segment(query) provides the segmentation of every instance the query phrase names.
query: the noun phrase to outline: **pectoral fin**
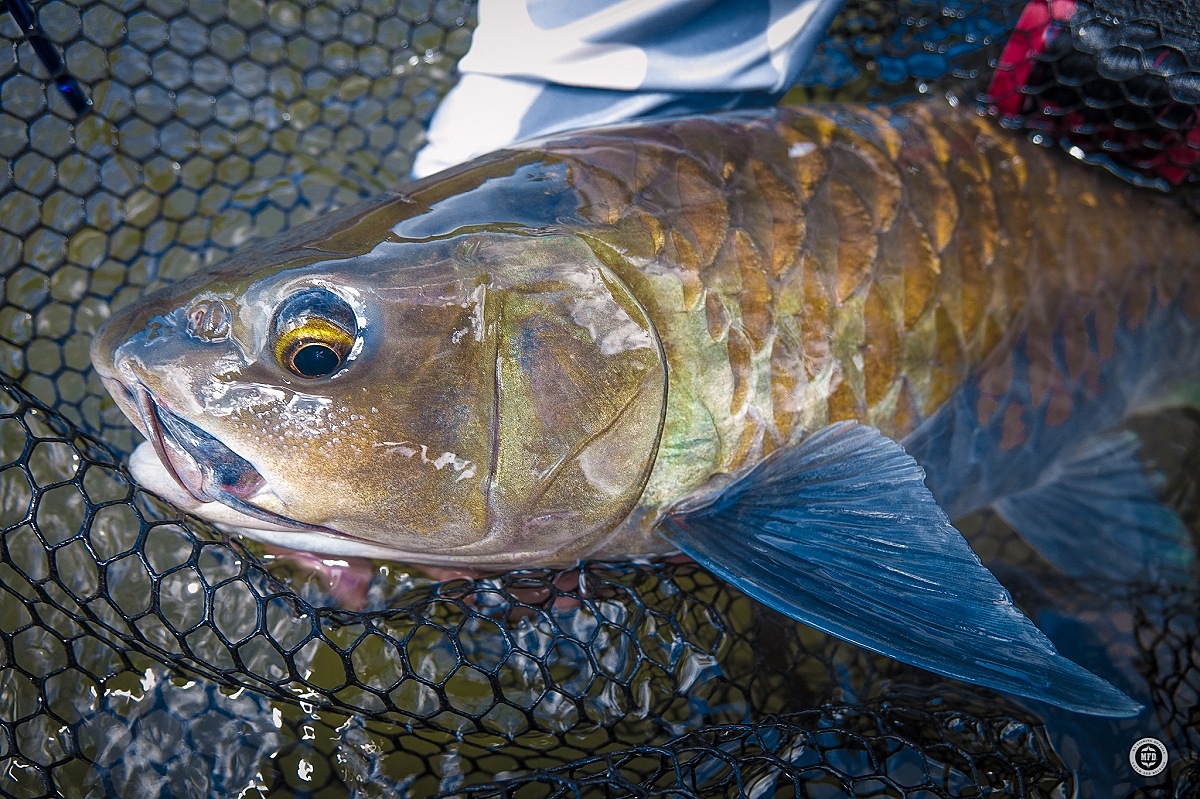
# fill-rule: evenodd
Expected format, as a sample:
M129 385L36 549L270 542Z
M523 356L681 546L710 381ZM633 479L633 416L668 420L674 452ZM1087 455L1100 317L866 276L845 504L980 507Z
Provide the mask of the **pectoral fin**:
M844 422L820 430L798 445L780 450L703 507L677 512L665 521L661 533L691 557L754 598L791 617L841 639L937 673L1095 715L1135 716L1140 706L1116 688L1057 653L1052 643L1013 604L1009 594L982 564L925 487L921 467L897 444L870 427Z

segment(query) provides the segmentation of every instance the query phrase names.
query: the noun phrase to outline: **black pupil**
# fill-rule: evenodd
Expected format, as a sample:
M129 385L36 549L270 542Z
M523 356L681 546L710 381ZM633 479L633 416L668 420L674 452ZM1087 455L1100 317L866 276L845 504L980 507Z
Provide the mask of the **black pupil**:
M307 377L320 377L330 374L336 370L340 364L341 359L336 351L327 345L314 343L303 345L294 355L293 364L298 373Z

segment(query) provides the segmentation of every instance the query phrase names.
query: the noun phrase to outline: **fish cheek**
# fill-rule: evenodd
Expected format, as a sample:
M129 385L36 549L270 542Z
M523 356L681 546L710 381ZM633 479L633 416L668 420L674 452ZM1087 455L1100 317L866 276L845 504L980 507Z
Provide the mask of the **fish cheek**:
M437 438L418 434L412 415L388 410L386 392L349 392L344 396L313 397L261 406L231 423L278 499L279 507L264 507L291 519L408 550L423 551L466 543L482 536L482 476L487 472L472 460L437 442L424 444L421 439Z
M356 528L343 530L409 550L428 551L470 544L484 536L486 527L486 483L491 461L491 427L494 390L494 349L485 338L460 333L468 329L475 309L455 298L442 304L397 304L389 309L379 345L360 366L353 382L347 381L342 400L364 424L363 456L343 460L358 507L347 511L344 523Z

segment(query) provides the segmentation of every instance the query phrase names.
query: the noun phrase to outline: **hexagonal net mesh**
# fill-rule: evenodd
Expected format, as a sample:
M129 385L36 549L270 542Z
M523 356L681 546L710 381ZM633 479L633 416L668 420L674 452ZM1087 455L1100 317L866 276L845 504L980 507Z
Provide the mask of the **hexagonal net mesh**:
M1072 657L1118 682L1154 707L1149 717L1123 721L1084 719L935 677L795 625L688 563L595 564L438 583L397 564L379 564L364 612L339 610L317 580L178 513L131 483L121 463L137 438L90 370L86 349L99 323L148 289L203 268L252 236L266 235L402 181L470 36L473 7L459 2L217 2L51 0L36 7L40 29L93 104L78 116L11 15L0 19L15 56L0 66L0 272L4 277L0 327L0 787L3 795L228 796L978 796L993 790L1023 796L1167 796L1193 779L1200 744L1199 593L1152 584L1115 589L1066 583L995 518L983 514L962 525L982 556L1042 627L1066 629ZM1196 24L1153 3L1057 3L1043 20L1023 4L898 2L848 2L793 99L878 99L937 90L990 107L997 119L1134 180L1163 188L1196 182L1199 156ZM1175 411L1138 422L1171 479L1163 494L1196 528L1200 422ZM1124 763L1130 743L1147 734L1163 739L1176 762L1160 778L1136 778Z

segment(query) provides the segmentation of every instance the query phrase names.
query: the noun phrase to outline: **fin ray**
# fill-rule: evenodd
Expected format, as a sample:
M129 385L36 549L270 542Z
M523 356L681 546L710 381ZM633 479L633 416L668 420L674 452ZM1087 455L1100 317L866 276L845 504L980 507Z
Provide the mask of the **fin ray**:
M690 556L755 599L791 617L841 639L938 673L1097 715L1134 715L1140 706L1111 685L1058 654L1050 641L1013 605L1010 595L985 568L924 486L922 470L900 446L871 427L845 422L824 428L796 446L779 450L704 506L673 513L663 524L662 534Z
M1021 533L1031 546L1065 573L1076 578L1100 578L1127 582L1146 578L1173 567L1186 573L1193 557L1187 528L1177 514L1158 500L1152 478L1137 457L1140 442L1134 433L1124 430L1092 437L1057 461L1040 482L1026 490L999 499L992 505L1006 522Z

